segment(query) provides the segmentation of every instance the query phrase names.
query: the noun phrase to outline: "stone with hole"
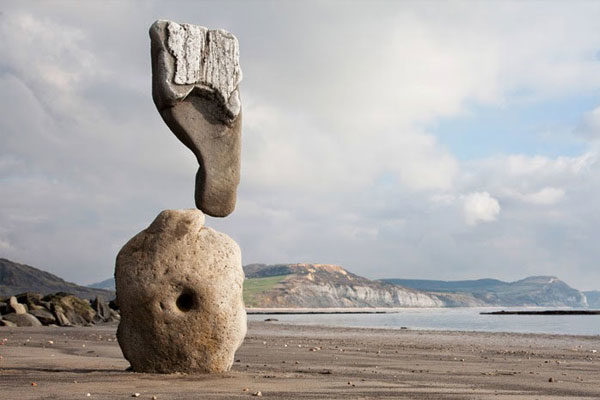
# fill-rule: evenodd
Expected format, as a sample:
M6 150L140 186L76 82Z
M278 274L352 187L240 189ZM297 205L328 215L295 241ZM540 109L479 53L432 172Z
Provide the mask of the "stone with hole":
M115 274L117 298L121 314L117 335L123 354L130 363L134 371L167 373L180 372L223 372L229 370L233 362L235 352L242 342L246 332L246 316L242 294L244 274L241 265L241 254L238 245L226 235L204 226L204 214L198 210L167 210L160 213L150 226L130 240L117 255Z

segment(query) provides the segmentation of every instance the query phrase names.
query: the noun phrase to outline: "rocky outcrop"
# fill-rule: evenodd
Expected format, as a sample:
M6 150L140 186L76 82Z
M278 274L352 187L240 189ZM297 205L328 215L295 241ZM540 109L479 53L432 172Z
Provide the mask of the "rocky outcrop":
M229 215L235 208L237 188L240 178L241 132L241 105L238 86L242 78L239 60L238 40L230 33L222 30L210 30L204 27L159 20L150 27L152 70L152 92L154 102L163 120L180 141L192 151L197 159L199 166L196 176L195 199L197 208L212 216L223 217Z
M234 353L241 344L246 332L246 315L242 295L244 275L241 265L241 254L238 246L230 237L204 226L204 215L199 210L167 210L160 213L151 225L133 238L122 248L117 257L115 273L117 296L122 318L117 333L118 340L124 355L135 371L168 373L177 372L221 372L229 370L233 362Z
M0 324L0 326L29 326L52 325L66 326L81 325L89 325L96 323L116 322L120 319L119 313L110 308L106 302L98 298L91 302L85 299L81 299L70 294L61 292L45 296L40 294L27 292L5 299L0 298L0 318L7 323Z

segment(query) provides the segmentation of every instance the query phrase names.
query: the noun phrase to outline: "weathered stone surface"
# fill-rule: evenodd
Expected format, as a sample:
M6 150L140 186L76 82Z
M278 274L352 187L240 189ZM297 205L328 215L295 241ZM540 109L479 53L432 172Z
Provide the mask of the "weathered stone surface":
M42 323L34 316L30 314L26 313L22 314L12 313L2 316L3 320L8 321L15 323L19 327L42 326Z
M9 300L9 304L10 308L14 313L19 314L23 314L27 313L27 309L24 304L19 303L16 297L15 296L11 296Z
M28 313L36 317L43 325L47 325L54 324L57 322L55 317L52 313L45 309L41 308L42 309L38 309L32 310Z
M88 301L79 298L69 294L60 292L55 294L49 295L44 297L43 300L52 304L50 309L55 316L59 324L66 326L74 324L75 325L88 325L92 323L96 314L92 308Z
M239 61L239 48L237 40L232 34L222 30L209 30L203 27L160 20L150 27L153 82L153 97L155 104L163 119L176 136L195 154L199 164L196 180L195 198L196 206L208 215L222 217L229 215L235 208L236 192L240 177L241 133L241 105L238 87L242 77Z
M130 240L117 255L115 274L117 297L121 318L117 334L121 349L135 371L168 373L177 372L223 372L231 368L235 352L242 342L246 332L246 315L242 297L243 275L240 250L236 243L229 237L204 226L204 216L199 210L167 210L160 213L150 226Z

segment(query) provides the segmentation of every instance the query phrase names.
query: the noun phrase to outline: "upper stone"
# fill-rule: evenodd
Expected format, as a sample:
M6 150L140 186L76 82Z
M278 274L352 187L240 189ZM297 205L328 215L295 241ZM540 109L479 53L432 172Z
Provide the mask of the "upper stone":
M156 104L159 109L171 106L186 97L196 88L214 93L225 109L226 113L231 118L237 117L241 108L238 86L242 79L242 73L239 62L239 46L238 41L234 35L224 30L210 30L204 27L190 24L180 24L172 21L158 20L150 28L153 49L154 77L153 96Z

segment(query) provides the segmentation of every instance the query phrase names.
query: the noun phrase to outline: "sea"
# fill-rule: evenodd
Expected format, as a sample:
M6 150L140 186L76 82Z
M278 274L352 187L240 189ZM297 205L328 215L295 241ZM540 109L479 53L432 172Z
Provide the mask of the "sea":
M600 335L600 315L480 315L481 312L508 310L514 311L521 310L529 310L540 311L546 308L524 308L471 307L467 308L406 308L393 313L338 314L286 314L266 315L248 314L249 321L261 321L271 317L282 323L344 327L360 327L398 329L432 330L471 331L529 333L580 335Z

